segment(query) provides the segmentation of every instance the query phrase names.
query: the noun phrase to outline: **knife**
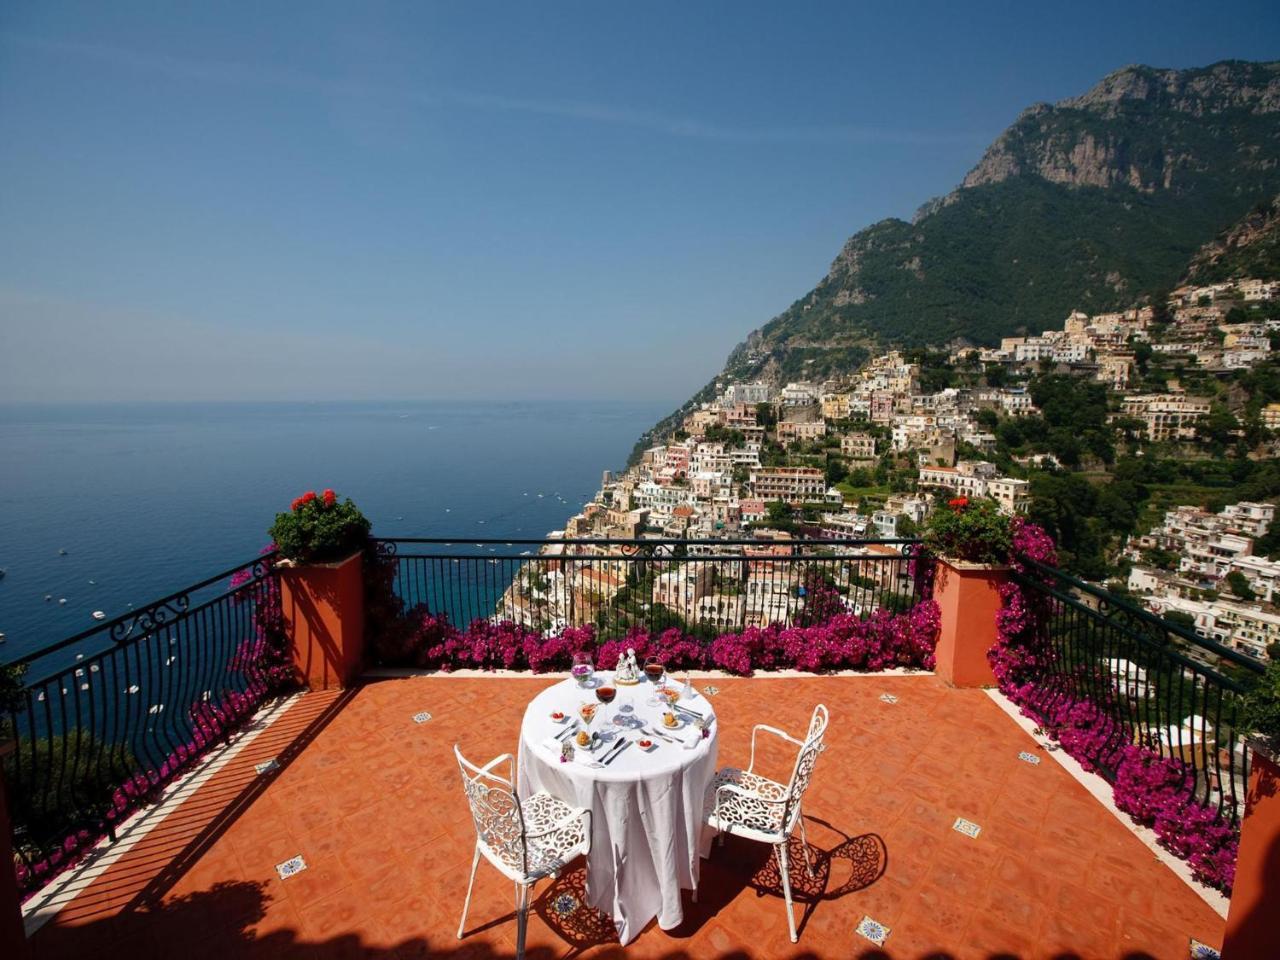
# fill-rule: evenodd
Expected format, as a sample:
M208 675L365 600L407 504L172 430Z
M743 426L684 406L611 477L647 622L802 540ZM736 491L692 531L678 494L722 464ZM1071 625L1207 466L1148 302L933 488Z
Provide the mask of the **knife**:
M689 714L699 719L704 719L704 715L689 708L677 704L673 707L679 711Z
M605 765L612 763L626 748L630 746L632 741L628 740L623 740L622 744L605 760L603 761Z

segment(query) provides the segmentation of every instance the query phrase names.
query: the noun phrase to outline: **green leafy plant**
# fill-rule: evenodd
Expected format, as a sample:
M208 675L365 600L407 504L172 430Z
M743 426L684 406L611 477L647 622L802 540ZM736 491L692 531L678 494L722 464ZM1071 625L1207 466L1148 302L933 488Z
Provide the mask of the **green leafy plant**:
M1280 662L1273 661L1251 689L1244 695L1240 715L1241 723L1244 730L1261 738L1274 750L1280 750Z
M25 671L25 666L12 664L0 666L0 742L6 740L12 734L10 717L25 706L25 696L22 678Z
M326 489L321 495L308 491L293 501L289 512L277 514L269 533L283 557L302 563L319 563L342 559L365 546L372 525L350 498L339 501L333 489Z
M926 523L924 541L929 550L938 556L967 562L1003 564L1007 562L1012 542L1012 535L1009 517L1001 513L995 501L986 499L971 500L966 497L956 497L932 513Z

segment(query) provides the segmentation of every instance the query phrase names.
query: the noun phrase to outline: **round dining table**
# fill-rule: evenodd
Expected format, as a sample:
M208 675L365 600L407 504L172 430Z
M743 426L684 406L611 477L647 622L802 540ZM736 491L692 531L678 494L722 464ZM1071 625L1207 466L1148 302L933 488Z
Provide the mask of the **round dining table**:
M622 944L629 943L655 916L661 929L672 929L684 921L680 890L696 888L700 858L708 854L711 835L702 828L705 792L716 770L718 726L708 698L672 679L671 686L684 692L678 702L679 726L670 730L661 719L670 706L655 702L655 685L643 681L636 685L617 685L611 672L599 670L584 688L571 678L544 689L531 700L523 718L518 750L518 783L521 797L542 790L572 805L591 810L592 840L587 860L586 895L588 904L612 917ZM614 685L617 699L600 709L588 728L602 735L603 743L593 750L576 749L571 760L562 759L562 739L573 739L571 728L583 729L579 708L586 703L597 703L595 688ZM641 739L651 740L652 748L640 748ZM631 741L614 755L619 740ZM565 714L563 722L552 718L556 711Z

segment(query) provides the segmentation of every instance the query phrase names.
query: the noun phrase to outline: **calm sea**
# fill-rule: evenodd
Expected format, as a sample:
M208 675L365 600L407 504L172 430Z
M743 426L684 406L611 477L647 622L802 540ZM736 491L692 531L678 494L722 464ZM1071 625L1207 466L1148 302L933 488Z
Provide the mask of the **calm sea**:
M7 635L0 662L93 626L92 610L114 616L251 558L266 542L270 522L299 492L330 487L353 498L370 518L377 536L538 537L558 528L598 489L602 470L621 467L636 437L668 411L656 404L492 403L417 402L376 404L249 404L0 406L0 564L0 631Z

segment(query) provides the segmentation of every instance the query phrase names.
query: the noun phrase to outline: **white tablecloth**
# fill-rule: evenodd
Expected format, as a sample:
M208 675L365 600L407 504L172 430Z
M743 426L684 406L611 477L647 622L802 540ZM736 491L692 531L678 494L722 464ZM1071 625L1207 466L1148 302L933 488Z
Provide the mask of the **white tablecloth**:
M595 702L594 689L581 689L570 678L538 693L525 711L519 744L518 781L522 797L541 789L573 805L592 810L593 834L587 872L587 902L613 917L622 944L630 942L654 916L663 929L673 929L683 921L680 889L695 888L700 856L707 854L710 837L703 838L701 823L704 794L716 768L718 723L713 722L705 739L690 725L673 732L694 745L691 749L650 736L659 746L647 753L634 743L606 767L590 766L595 758L581 749L573 762L561 763L558 745L553 750L547 741L565 728L551 720L553 710L568 714L571 725L582 702ZM660 725L664 706L649 703L654 687L644 681L636 686L617 686L617 699L606 708L611 721L615 715L644 721L644 725L671 734ZM646 737L639 730L602 722L598 715L590 728L617 731L632 741ZM696 694L680 703L712 719L715 712L706 698ZM612 675L601 670L596 678L612 680Z

